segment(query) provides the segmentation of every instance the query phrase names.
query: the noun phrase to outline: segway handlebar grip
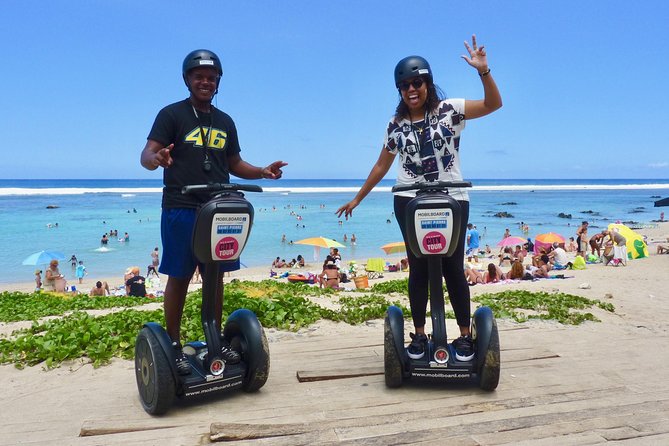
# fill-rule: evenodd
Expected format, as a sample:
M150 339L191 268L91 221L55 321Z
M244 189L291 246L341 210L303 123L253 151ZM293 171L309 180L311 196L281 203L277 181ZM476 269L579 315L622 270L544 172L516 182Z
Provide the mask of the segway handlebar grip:
M411 184L402 184L396 185L392 187L392 192L397 192L413 190L441 190L451 188L463 188L472 187L472 183L467 181L432 181L430 182L418 182Z
M262 192L262 187L255 185L248 185L232 183L208 183L210 184L189 185L185 186L181 189L182 194L186 194L200 192L212 192L212 193L228 191Z

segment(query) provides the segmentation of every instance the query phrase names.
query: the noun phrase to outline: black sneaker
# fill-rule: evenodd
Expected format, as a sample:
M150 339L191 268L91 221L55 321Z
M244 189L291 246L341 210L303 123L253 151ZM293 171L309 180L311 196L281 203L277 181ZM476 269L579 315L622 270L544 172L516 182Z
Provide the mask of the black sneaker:
M228 342L221 338L221 356L224 361L228 364L236 364L240 362L241 358L240 354L236 351L231 349Z
M187 375L191 373L191 367L186 356L183 351L181 345L176 342L172 342L172 346L175 350L176 364L179 375Z
M455 350L455 356L457 360L462 361L467 361L471 360L474 356L474 346L472 338L468 335L469 336L462 336L454 340L452 344Z
M412 341L407 348L407 352L408 356L412 359L419 359L423 357L425 353L425 346L427 342L427 336L424 334L419 334L409 333Z

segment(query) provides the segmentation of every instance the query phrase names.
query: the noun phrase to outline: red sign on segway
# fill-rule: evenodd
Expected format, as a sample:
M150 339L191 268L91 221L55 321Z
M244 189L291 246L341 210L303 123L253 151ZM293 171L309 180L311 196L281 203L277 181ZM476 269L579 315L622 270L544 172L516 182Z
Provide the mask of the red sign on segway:
M230 237L225 237L217 242L215 250L215 254L219 259L224 260L229 259L235 256L239 249L239 244L236 238Z
M432 254L436 254L444 251L447 247L446 240L445 236L441 233L436 231L431 231L424 236L422 242L423 247L425 251Z

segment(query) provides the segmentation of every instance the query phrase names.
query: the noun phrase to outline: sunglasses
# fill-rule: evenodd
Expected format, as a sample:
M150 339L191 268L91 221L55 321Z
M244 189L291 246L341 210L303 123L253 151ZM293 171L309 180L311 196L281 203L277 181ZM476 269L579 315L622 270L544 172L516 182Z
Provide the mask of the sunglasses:
M408 82L406 81L401 82L398 86L399 86L400 90L404 91L408 90L411 85L415 88L413 89L418 89L422 87L424 83L424 80L420 78L416 78Z

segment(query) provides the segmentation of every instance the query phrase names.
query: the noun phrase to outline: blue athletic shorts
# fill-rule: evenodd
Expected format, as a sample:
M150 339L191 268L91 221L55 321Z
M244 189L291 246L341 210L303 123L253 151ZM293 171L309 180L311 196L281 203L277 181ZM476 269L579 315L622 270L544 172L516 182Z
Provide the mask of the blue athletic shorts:
M200 272L204 271L204 265L198 262L192 250L192 237L197 211L197 209L181 208L162 209L161 222L162 256L159 268L159 273L178 278L190 279L194 273L196 265L200 265ZM219 263L221 272L240 270L240 262Z

